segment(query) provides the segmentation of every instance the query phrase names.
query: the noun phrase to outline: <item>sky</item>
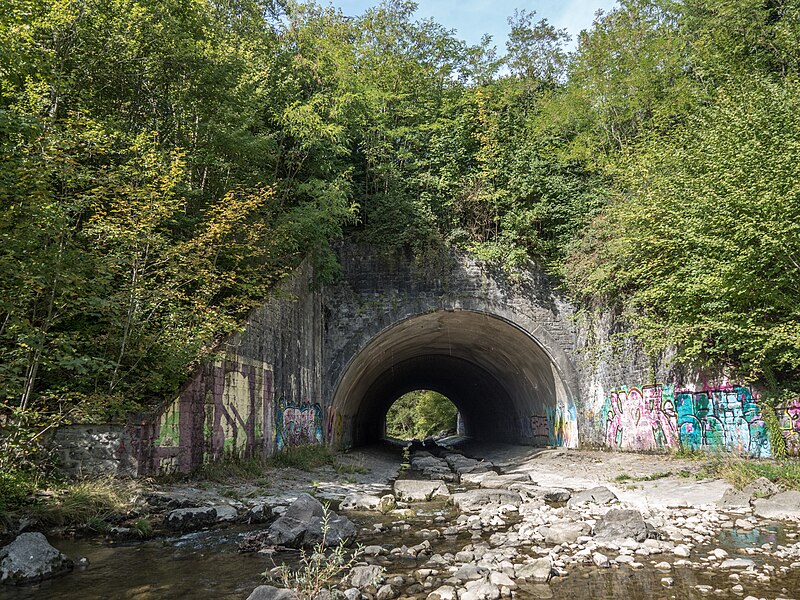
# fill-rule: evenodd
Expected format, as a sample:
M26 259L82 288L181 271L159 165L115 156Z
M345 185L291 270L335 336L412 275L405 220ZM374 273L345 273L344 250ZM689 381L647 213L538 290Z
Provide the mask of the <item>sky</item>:
M513 15L515 9L537 12L535 20L545 18L558 29L565 28L573 39L570 47L574 48L578 32L591 26L595 13L599 9L607 11L616 4L616 0L433 0L416 0L419 7L416 14L418 18L431 18L447 28L457 30L457 36L471 44L477 44L485 33L490 34L499 51L504 51L508 28L507 18ZM378 4L379 0L330 0L331 4L351 16L361 14L366 8ZM320 4L325 4L325 0L320 0Z

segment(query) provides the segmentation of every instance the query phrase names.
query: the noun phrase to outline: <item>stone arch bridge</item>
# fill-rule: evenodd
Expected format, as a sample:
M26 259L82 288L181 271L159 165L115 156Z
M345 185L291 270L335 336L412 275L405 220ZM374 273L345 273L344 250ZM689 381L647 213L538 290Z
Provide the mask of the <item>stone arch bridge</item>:
M768 456L771 449L756 391L723 378L713 381L699 373L680 373L645 358L634 342L622 335L614 316L600 311L587 319L561 297L547 276L533 267L511 279L466 256L442 253L422 262L410 256L386 256L374 247L347 243L338 250L343 275L336 285L315 286L312 267L303 264L260 308L252 312L243 331L229 339L214 358L200 368L175 398L148 414L134 416L126 426L102 433L84 428L60 443L62 464L85 473L89 464L100 464L99 470L143 474L165 471L189 471L208 461L231 455L269 455L288 446L311 443L341 449L375 442L384 435L386 411L399 396L414 389L435 389L452 400L459 410L466 433L478 440L549 446L602 446L625 450L659 450L688 445L693 448L722 447L744 454ZM800 400L778 411L790 452L800 450ZM86 438L101 456L86 452Z

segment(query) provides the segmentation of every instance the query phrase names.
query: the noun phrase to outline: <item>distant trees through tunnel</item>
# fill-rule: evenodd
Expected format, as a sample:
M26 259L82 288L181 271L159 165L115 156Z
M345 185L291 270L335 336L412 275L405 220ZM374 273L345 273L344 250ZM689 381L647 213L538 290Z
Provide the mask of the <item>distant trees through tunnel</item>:
M385 431L387 437L404 440L415 439L423 439L433 436L451 434L456 434L458 415L458 410L451 400L445 396L433 390L414 390L399 397L390 407L385 418Z

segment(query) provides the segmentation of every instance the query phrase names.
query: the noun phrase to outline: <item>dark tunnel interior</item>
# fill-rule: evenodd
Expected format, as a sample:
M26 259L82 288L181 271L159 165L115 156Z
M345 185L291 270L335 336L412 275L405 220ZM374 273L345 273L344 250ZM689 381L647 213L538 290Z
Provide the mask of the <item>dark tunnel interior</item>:
M539 445L548 445L548 437L537 424L560 403L566 403L566 393L551 359L533 337L510 323L484 313L457 310L436 312L410 318L382 332L361 350L345 369L334 394L333 407L348 425L341 429L340 438L332 441L336 447L350 447L374 443L383 436L386 413L397 398L410 391L421 389L437 391L451 400L459 410L466 435L478 440Z

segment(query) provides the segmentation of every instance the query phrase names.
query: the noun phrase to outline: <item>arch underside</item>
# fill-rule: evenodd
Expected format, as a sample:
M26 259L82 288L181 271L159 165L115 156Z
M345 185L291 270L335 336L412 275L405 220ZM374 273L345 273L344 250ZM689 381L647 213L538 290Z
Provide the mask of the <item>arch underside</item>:
M381 332L359 352L345 369L336 387L331 408L336 419L348 425L334 430L330 441L336 448L374 443L384 435L385 416L392 403L404 393L419 389L434 390L448 397L459 410L466 434L477 440L538 445L577 446L577 426L574 407L553 361L531 335L501 318L475 311L455 310L433 312L409 318Z

